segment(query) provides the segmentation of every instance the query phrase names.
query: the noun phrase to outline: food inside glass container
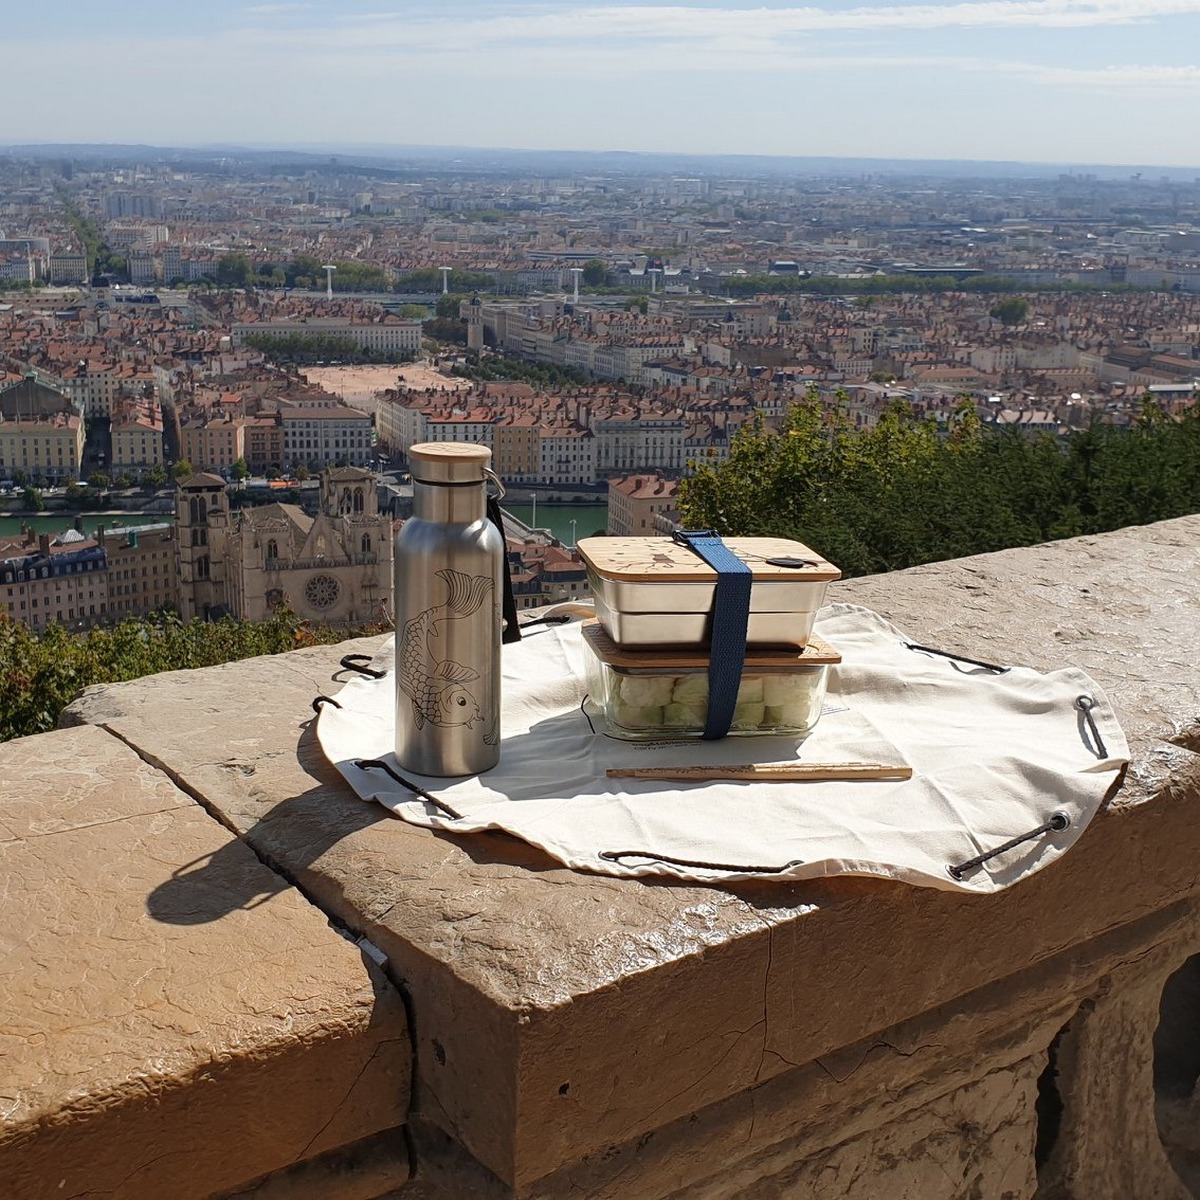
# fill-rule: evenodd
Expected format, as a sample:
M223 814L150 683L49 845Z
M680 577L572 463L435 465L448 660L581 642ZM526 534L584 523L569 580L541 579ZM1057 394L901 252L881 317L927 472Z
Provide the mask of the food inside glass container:
M613 736L634 740L702 737L707 724L709 693L709 653L674 649L635 651L617 646L599 624L588 624L583 628L590 700L600 708ZM729 731L731 735L780 734L800 735L811 731L822 713L829 665L841 661L840 653L817 636L802 651L748 650Z
M650 734L667 732L690 735L703 734L707 720L709 680L705 671L689 671L676 674L624 670L603 664L594 694L603 707L608 721L619 732ZM809 731L819 717L825 693L826 667L819 666L797 671L743 675L730 728L731 733L776 733Z

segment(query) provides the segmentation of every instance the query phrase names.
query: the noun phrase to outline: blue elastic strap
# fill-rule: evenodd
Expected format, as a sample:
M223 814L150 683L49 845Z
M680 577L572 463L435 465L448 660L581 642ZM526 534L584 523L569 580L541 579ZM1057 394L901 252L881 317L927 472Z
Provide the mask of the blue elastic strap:
M712 617L708 678L709 690L706 725L703 736L706 740L722 738L728 733L733 717L744 664L753 575L751 569L730 550L715 531L679 531L673 535L676 542L689 548L717 572Z

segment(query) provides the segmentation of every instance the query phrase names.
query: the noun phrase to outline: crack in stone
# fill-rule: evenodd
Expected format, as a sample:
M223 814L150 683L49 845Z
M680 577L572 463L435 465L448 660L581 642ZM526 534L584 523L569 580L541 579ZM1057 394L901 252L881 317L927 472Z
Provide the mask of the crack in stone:
M356 944L359 936L370 936L370 929L355 930L347 925L341 917L329 911L303 886L293 874L252 843L245 839L237 828L196 788L187 782L180 774L157 757L107 724L97 726L130 748L143 762L164 774L214 820L233 835L270 871L283 879L312 906L323 915L335 932ZM418 1157L411 1119L418 1114L418 1086L419 1074L415 1011L411 993L401 979L392 973L390 966L379 970L399 995L405 1012L410 1054L409 1106L403 1131L409 1159L410 1176L417 1176ZM380 1050L378 1045L372 1056Z
M139 813L134 813L101 820L95 820L80 824L73 824L60 829L25 834L5 841L1 844L21 844L52 837L154 816L172 812L186 811L190 807L182 803L165 808Z
M765 1020L756 1023L745 1030L730 1030L724 1032L738 1035L727 1045L726 1050L699 1076L666 1098L647 1114L647 1118L652 1118L679 1098L698 1087L721 1066L733 1052L741 1038L761 1027L765 1027Z
M390 1039L378 1043L348 1086L344 1094L334 1105L328 1118L312 1136L292 1161L293 1165L306 1159L311 1148L340 1114L343 1107L381 1051L398 1043L399 1039Z

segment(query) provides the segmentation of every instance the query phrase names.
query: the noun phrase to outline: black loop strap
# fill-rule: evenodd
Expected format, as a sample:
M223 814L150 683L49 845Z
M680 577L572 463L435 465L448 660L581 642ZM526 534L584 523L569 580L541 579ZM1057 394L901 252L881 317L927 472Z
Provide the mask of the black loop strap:
M521 629L517 619L517 612L512 582L512 572L502 514L498 495L488 497L486 506L487 516L500 532L503 546L503 570L501 604L501 614L503 619L502 644L509 644L521 640Z
M462 819L462 814L458 812L448 804L411 781L406 779L393 770L384 760L356 760L353 765L362 770L380 769L387 773L391 778L405 788L434 806L438 811L455 820Z
M942 657L950 660L975 666L994 674L1000 674L1007 673L1011 668L983 661L924 645L908 642L901 643L906 649L916 652Z
M785 873L792 868L803 864L805 860L792 860L780 866L752 866L737 864L718 863L672 857L649 852L633 850L603 851L598 854L602 860L624 866L630 865L623 860L634 858L675 866L688 867L728 872L762 874L780 874Z
M523 629L538 625L561 625L569 622L572 618L571 614L564 613L560 614L554 614L533 618L520 624L520 628Z
M343 706L335 699L331 697L323 695L318 695L312 702L311 708L320 715L323 703L329 703L340 710Z
M948 874L959 882L966 873L994 858L1023 843L1052 832L1061 832L1071 825L1071 818L1064 812L1059 811L1053 814L1046 822L1034 829L1011 839L992 849L960 864L947 866Z
M365 664L372 662L372 656L364 654L348 654L340 659L340 666L344 669L354 671L367 677L377 679L385 677L387 672L374 669Z
M1074 706L1081 714L1081 720L1088 728L1093 738L1093 747L1089 747L1100 760L1108 757L1107 750L1093 715L1095 701L1093 697L1084 694L1077 697Z

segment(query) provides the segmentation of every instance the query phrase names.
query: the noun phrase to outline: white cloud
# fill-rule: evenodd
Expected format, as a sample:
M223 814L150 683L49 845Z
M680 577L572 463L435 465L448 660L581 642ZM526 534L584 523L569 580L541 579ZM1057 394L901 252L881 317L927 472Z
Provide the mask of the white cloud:
M312 3L268 3L252 5L241 10L239 15L252 18L273 17L310 12L314 9Z
M1016 63L1001 63L992 68L1006 73L1022 75L1046 84L1106 89L1115 88L1157 90L1185 90L1200 89L1200 66L1169 66L1148 64L1111 66L1094 68L1078 68Z
M783 8L695 7L684 5L594 5L514 11L472 17L446 12L433 17L394 12L349 19L338 29L324 31L327 37L377 45L380 39L408 37L429 45L529 44L594 43L595 39L627 39L635 42L740 38L770 39L828 32L1002 28L1082 28L1133 24L1179 16L1200 15L1200 0L969 0L963 3L871 5L844 8L809 6Z

